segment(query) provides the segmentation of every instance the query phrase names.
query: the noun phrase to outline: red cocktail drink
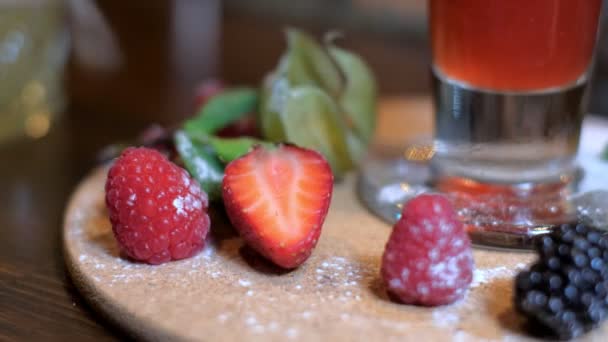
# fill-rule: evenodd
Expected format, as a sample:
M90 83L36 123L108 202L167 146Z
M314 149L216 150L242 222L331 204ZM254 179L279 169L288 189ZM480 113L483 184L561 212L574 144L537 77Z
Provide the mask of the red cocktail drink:
M589 67L595 44L601 0L432 0L430 5L431 37L435 68L447 77L477 88L515 91L536 90L573 84L583 76Z
M574 187L577 167L575 159L585 107L586 82L592 65L602 0L430 0L430 28L433 57L432 63L435 109L435 154L431 162L436 188L452 195L462 212L475 240L480 243L509 246L526 244L531 236L540 232L539 227L549 227L573 216L567 198Z

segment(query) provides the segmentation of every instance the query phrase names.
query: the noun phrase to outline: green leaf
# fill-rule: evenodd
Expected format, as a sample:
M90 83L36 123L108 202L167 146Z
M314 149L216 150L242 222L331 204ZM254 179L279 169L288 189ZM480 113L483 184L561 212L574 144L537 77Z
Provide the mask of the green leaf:
M367 151L368 144L362 140L359 136L355 134L351 131L348 131L346 138L347 145L349 153L354 164L356 165L361 159Z
M198 181L202 188L208 195L210 200L221 199L221 185L223 177L223 167L219 160L200 143L192 139L184 131L177 131L174 136L176 148L186 167L190 174Z
M326 91L331 96L336 96L341 93L343 86L343 80L337 65L331 58L322 45L318 43L309 35L301 31L294 29L287 29L288 51L285 59L280 66L280 70L287 78L292 86L303 85L312 85L317 86Z
M346 134L347 130L339 116L338 109L330 97L317 87L307 86L301 86L291 90L285 104L284 109L281 113L281 121L289 142L318 151L326 157L337 177L342 174L353 166L346 140Z
M257 139L245 137L237 138L229 138L209 137L209 143L215 153L222 161L226 163L236 159L248 153L253 147L257 145L271 146L274 145Z
M375 131L377 89L371 70L359 56L334 46L329 39L325 46L318 43L310 36L297 30L292 29L287 31L288 49L281 59L277 67L265 80L262 86L258 122L264 137L275 142L286 141L318 150L325 155L335 172L341 173L353 167L366 151ZM305 94L301 99L294 99L294 93ZM312 89L316 90L312 96Z
M184 126L185 132L196 134L206 134L211 135L248 114L256 110L258 103L258 94L255 89L247 88L234 88L223 92L211 98L206 105L204 105L197 115L192 119L185 122Z
M275 74L270 74L265 80L262 86L258 122L259 126L264 138L273 141L286 141L287 139L281 123L280 115L290 91L289 82L286 78Z
M340 66L346 77L346 85L339 99L340 107L350 120L357 134L361 137L365 144L369 142L373 136L376 119L377 95L376 84L372 72L362 59L358 56L345 50L332 46L329 50L332 55Z
M602 154L601 157L603 160L608 161L608 144L607 144L604 149Z

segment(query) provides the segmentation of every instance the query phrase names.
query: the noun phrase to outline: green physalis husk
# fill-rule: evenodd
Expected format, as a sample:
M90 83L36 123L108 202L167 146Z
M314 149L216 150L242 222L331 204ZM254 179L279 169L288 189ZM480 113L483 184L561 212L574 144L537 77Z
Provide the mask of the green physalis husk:
M328 39L325 44L320 44L308 35L295 29L288 29L287 34L288 48L275 70L268 75L262 86L259 111L259 122L264 137L273 141L287 141L305 147L320 151L328 160L334 172L338 177L354 167L361 158L372 138L375 127L377 90L372 72L363 60L355 54L337 47Z

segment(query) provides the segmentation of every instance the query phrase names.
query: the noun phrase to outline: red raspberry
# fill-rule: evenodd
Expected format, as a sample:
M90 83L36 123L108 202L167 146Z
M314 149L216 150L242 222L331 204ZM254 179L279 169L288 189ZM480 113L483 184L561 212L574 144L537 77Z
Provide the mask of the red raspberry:
M106 186L106 204L109 212L115 238L124 254L133 259L151 264L158 264L191 256L203 247L205 238L209 230L210 220L207 214L208 200L206 193L202 192L197 182L191 179L187 172L171 162L159 152L145 148L128 148L119 157L109 171Z
M213 97L223 92L226 88L224 82L218 79L211 78L203 81L196 87L195 92L195 104L197 109L201 107L209 101Z
M382 263L381 274L390 294L396 299L404 303L432 306L452 303L463 296L472 279L473 262L470 238L466 233L461 222L457 220L454 208L446 197L439 195L423 194L409 201L403 210L401 219L395 225L385 248Z

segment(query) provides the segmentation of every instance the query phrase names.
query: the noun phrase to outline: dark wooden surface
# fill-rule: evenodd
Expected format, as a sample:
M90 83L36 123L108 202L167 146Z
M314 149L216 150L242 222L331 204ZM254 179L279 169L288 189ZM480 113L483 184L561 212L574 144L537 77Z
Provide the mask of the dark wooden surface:
M139 61L149 67L141 70L158 70L158 75L148 75L144 89L134 89L129 83L117 82L103 85L114 92L123 94L120 105L92 101L90 96L97 85L71 64L69 78L72 97L68 109L46 137L35 141L23 140L0 144L0 340L121 340L127 338L124 333L114 328L90 309L76 291L67 274L62 256L60 235L64 206L73 188L95 163L95 153L109 142L131 138L152 120L170 122L187 114L192 102L176 103L174 95L177 89L185 89L179 78L168 81L167 74L171 72L165 62L165 56L154 56L154 51L146 51L148 45L140 44L141 50L132 52L146 57ZM331 24L296 22L287 23L275 18L248 15L237 11L228 11L223 14L222 35L219 61L222 68L204 72L222 76L231 83L246 84L257 84L264 73L273 67L284 45L281 29L285 24L302 26L318 33L330 28ZM377 74L383 93L400 94L424 93L428 91L427 70L428 53L424 41L407 35L382 35L360 31L347 32L344 45L359 51L371 64Z

